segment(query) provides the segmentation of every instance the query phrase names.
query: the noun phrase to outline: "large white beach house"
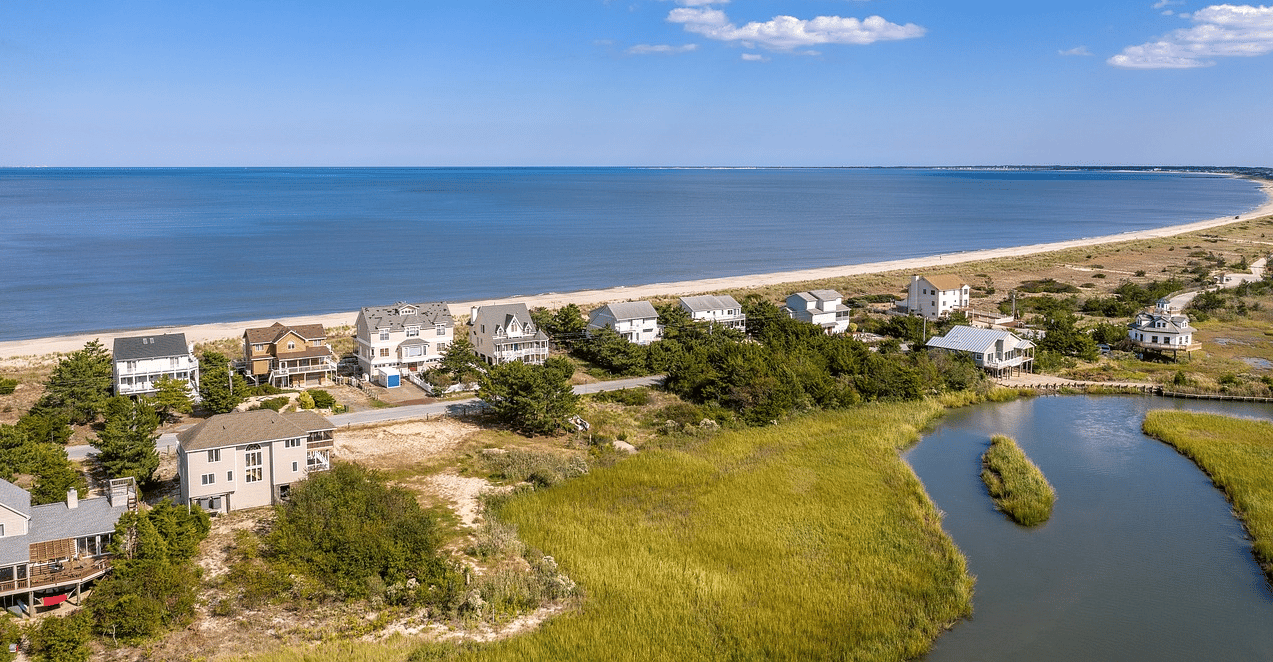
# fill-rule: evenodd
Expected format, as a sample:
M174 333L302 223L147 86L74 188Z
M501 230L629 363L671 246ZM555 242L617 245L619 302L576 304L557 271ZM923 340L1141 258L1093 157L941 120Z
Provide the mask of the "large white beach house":
M441 302L414 304L399 302L391 306L365 307L361 309L356 321L357 356L362 374L379 381L391 376L393 385L397 385L397 377L402 371L413 372L433 367L439 362L454 338L454 322L447 305Z
M115 338L112 355L114 387L116 395L131 396L151 394L158 392L157 381L166 377L186 382L194 399L198 400L199 378L199 363L193 352L192 346L187 344L184 333Z
M946 275L924 276L914 275L909 286L906 300L898 302L907 313L931 319L938 319L949 315L952 311L967 308L970 302L970 287L961 277L954 275Z
M633 302L610 303L594 310L590 314L587 328L591 331L605 327L609 327L627 340L639 345L647 345L661 338L662 328L658 323L658 313L649 301L631 301Z

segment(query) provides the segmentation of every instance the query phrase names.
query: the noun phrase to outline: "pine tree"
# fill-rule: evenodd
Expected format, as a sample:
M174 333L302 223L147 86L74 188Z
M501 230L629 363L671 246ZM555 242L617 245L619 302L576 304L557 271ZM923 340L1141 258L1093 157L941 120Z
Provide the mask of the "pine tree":
M574 369L569 360L555 356L540 366L515 361L495 366L483 377L478 395L489 404L497 417L516 429L533 434L552 434L565 427L567 419L578 412L578 397L573 392L570 382Z
M164 376L156 381L155 385L158 390L154 397L155 405L162 418L167 418L174 412L185 414L191 413L193 409L193 403L189 383L185 380Z
M213 414L227 413L232 411L247 398L247 384L241 375L231 369L229 359L220 353L209 351L204 353L200 360L200 371L202 376L200 382L200 393L203 407Z
M151 481L159 463L159 457L156 451L157 431L159 423L159 416L147 400L132 401L122 397L115 397L106 407L108 414L105 426L92 445L99 449L98 460L111 478L132 477L143 484Z
M110 355L101 343L95 340L86 344L84 348L68 355L59 362L45 384L45 393L32 408L31 413L55 413L64 414L72 424L88 424L96 419L110 396L113 384L113 367Z

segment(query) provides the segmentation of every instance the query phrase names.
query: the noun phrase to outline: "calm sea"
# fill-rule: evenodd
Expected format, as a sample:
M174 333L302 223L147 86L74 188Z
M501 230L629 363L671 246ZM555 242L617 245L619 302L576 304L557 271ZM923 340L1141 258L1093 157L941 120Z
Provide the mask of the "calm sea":
M1093 171L871 169L403 168L115 169L23 169L0 169L0 340L156 326L246 320L343 311L398 301L467 300L841 265L1078 238L1171 225L1249 211L1265 200L1253 182L1216 175Z

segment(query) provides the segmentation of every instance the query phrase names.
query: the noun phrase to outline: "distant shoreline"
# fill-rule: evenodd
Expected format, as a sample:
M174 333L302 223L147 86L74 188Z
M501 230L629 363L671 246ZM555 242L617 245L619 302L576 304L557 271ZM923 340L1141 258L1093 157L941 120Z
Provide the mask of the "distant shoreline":
M471 307L496 303L524 303L531 307L557 308L572 303L582 306L597 306L608 302L671 296L683 296L723 290L736 290L873 273L929 270L974 261L1039 254L1071 248L1145 239L1168 237L1226 225L1273 214L1273 180L1254 180L1260 182L1267 201L1248 213L1147 230L1132 231L1111 235L1021 246L931 255L922 257L809 269L617 287L562 293L549 293L452 303L447 303L453 315L468 315ZM98 338L109 347L110 338L165 333L185 333L188 342L205 342L241 336L247 328L262 327L278 322L288 325L320 323L327 327L351 326L355 323L358 311L232 322L109 331L0 342L0 359L70 352L81 348L88 342ZM379 301L368 305L381 305L392 302Z

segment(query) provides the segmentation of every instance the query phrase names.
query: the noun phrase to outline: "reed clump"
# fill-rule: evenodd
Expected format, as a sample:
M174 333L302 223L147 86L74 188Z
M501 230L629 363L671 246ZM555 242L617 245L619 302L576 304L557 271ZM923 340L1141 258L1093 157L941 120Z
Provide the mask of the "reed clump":
M1209 475L1214 485L1223 491L1253 540L1253 552L1269 579L1273 582L1273 484L1268 479L1273 473L1273 423L1214 414L1167 410L1154 410L1147 414L1141 428L1145 433L1174 447Z
M1002 435L993 435L989 449L983 454L981 477L998 509L1022 526L1037 526L1047 521L1051 516L1055 499L1055 490L1048 482L1040 469L1033 464L1012 438Z

